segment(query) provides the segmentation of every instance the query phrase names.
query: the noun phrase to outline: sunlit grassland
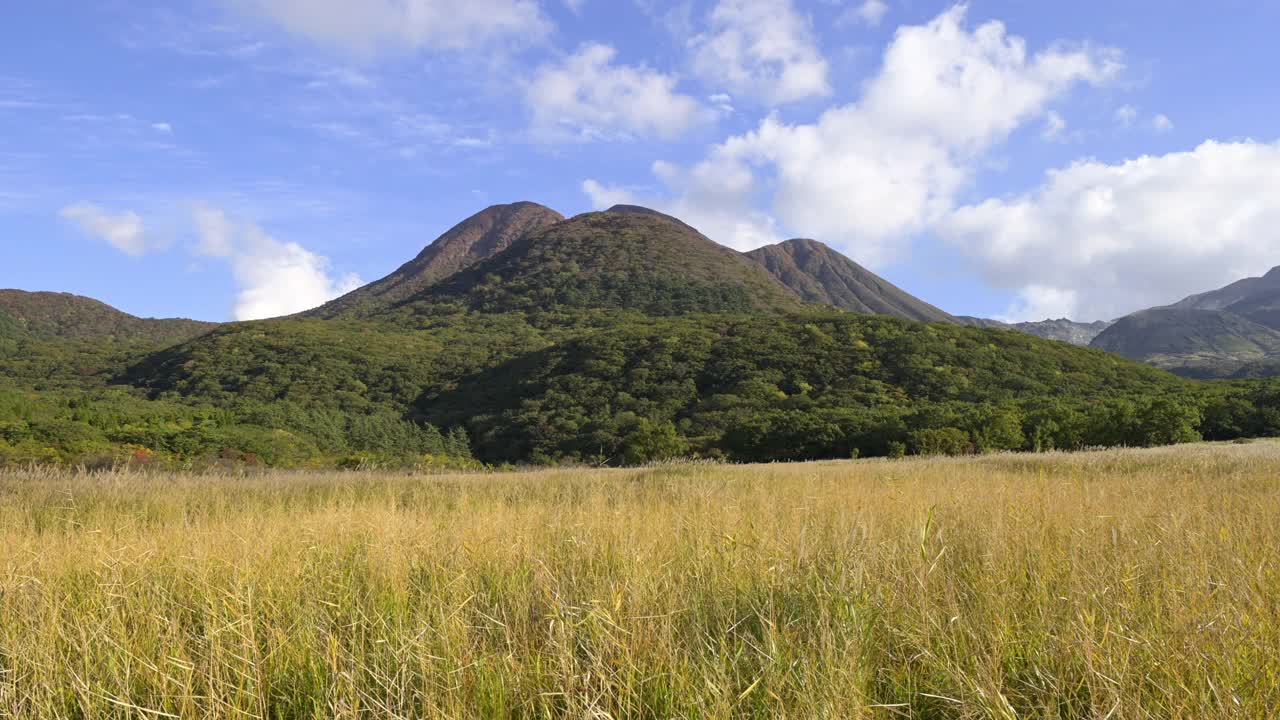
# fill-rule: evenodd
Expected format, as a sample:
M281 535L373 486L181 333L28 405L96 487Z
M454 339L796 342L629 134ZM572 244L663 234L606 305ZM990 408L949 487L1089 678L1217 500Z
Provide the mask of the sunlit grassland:
M145 475L79 476L41 471L0 475L0 718L799 718L928 717L1170 718L1273 717L1280 705L1280 444L1254 445L945 460L866 461L744 467L707 465L419 477L389 474Z

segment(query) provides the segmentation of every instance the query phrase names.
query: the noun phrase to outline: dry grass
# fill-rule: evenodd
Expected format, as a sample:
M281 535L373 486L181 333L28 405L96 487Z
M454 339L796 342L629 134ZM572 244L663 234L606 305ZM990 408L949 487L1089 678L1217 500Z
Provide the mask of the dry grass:
M0 718L796 718L929 717L1168 718L1272 717L1280 701L1280 444L957 460L841 462L759 467L678 466L630 471L554 471L493 476L273 475L256 477L24 474L0 475Z

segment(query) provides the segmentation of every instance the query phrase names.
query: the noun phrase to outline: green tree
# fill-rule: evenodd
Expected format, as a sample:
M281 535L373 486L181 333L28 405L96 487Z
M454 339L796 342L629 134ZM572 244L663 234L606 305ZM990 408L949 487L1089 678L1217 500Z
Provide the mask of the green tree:
M914 431L910 434L911 446L916 454L926 456L958 456L972 453L974 448L968 433L958 428L950 427L941 428L927 428Z
M642 417L631 432L626 437L622 446L623 462L629 465L640 465L648 463L666 461L680 457L686 450L685 444L681 439L674 424L668 421L655 422Z

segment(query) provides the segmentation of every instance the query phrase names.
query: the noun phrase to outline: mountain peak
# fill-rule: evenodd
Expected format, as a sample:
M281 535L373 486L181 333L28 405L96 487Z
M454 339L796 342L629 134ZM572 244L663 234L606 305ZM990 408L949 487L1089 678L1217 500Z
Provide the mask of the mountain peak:
M745 256L714 242L687 225L660 212L625 210L586 213L530 234L501 253L428 290L422 298L459 301L484 311L532 310L554 308L626 308L657 315L714 312L791 311L803 308L799 298Z
M552 209L533 202L523 201L491 206L457 224L430 244L416 257L386 277L327 304L306 314L329 317L353 313L361 314L388 307L410 298L446 278L504 250L528 234L564 220L564 216Z
M780 281L807 301L831 305L859 313L888 315L912 320L956 323L956 318L902 290L821 242L805 238L796 238L748 252L747 256L754 260Z
M638 205L624 204L617 204L604 211L610 213L621 213L638 214L665 217L670 217L670 216L654 209Z

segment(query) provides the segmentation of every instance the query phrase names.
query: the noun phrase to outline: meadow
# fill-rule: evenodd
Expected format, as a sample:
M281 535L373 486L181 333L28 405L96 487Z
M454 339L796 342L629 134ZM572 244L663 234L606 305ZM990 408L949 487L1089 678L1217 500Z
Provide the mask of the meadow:
M423 476L384 473L90 474L35 470L0 474L0 718L1266 718L1280 709L1280 443L1261 442L1128 451L740 466L704 464Z

